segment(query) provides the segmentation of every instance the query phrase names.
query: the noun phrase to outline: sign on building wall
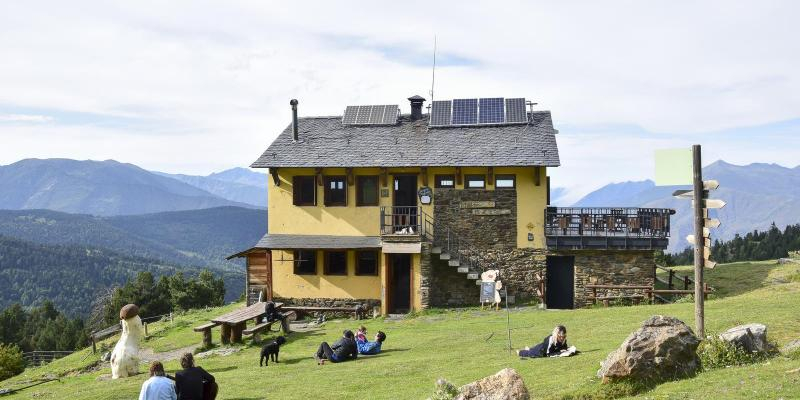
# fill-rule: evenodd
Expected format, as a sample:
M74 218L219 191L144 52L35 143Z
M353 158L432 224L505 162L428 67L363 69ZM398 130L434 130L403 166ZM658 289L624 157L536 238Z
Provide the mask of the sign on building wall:
M431 188L426 186L419 189L418 194L420 201L421 204L430 204L432 200L432 193L433 195Z

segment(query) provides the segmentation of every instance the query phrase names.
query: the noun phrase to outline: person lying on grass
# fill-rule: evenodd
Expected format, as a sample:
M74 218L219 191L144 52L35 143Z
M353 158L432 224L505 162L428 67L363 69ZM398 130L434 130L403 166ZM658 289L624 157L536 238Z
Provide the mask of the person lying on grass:
M570 349L567 343L566 335L567 336L566 328L562 325L558 325L553 329L552 334L545 337L543 341L533 347L526 347L518 352L519 357L529 357L533 358L557 356L564 352L566 352Z
M381 331L378 331L375 336L375 340L373 342L363 341L357 341L358 352L363 355L372 355L380 353L382 343L385 341L386 337L385 333Z
M322 342L314 356L318 363L318 364L323 365L326 360L334 363L357 359L358 351L353 332L350 330L345 330L343 333L343 337L341 338L331 346L326 342Z

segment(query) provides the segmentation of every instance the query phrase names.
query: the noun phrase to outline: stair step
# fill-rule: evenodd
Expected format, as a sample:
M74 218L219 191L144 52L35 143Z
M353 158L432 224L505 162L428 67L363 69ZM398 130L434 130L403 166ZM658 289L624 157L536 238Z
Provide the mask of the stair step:
M442 252L442 248L438 246L436 246L431 248L431 253L434 254L441 254Z
M457 267L460 266L460 261L458 260L449 260L448 262L449 266L453 266Z
M450 260L450 256L451 257L449 253L441 253L439 257L442 260Z
M458 267L457 270L460 273L468 273L470 272L469 267Z
M468 274L467 275L467 279L477 279L479 278L479 274L477 273L470 273Z

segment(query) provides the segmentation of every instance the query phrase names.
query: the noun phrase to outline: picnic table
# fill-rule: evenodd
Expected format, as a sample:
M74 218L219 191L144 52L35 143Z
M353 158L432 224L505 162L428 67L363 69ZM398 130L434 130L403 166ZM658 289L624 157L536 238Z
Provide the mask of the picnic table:
M257 324L261 318L266 315L267 307L267 302L257 302L247 307L240 309L212 318L210 323L194 328L195 332L203 332L203 345L208 347L211 343L211 336L210 329L216 326L221 326L221 340L224 345L232 342L237 343L242 343L242 333L246 328L247 320L252 320ZM283 303L274 303L277 311L281 310Z

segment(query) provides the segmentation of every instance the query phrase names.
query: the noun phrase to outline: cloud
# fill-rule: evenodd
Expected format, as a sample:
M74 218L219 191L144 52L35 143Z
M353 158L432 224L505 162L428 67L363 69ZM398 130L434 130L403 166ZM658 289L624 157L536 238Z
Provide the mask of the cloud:
M53 120L53 118L45 115L37 115L15 114L0 114L0 122L7 122L38 123L42 123L49 122Z
M71 2L0 2L0 113L51 116L49 121L0 124L0 164L28 157L112 158L164 171L204 174L223 168L249 165L290 121L289 98L299 98L301 115L337 115L349 104L398 104L408 113L407 96L418 94L430 98L431 75L430 58L434 34L438 40L435 98L523 96L554 112L563 166L553 170L555 186L575 187L578 192L613 181L646 178L651 149L703 142L708 156L735 162L787 162L799 128L792 121L800 116L800 45L796 20L800 4L792 2L710 2L677 4L673 2L505 2L491 5L467 2L372 2L359 5L309 1L266 5L261 2Z

